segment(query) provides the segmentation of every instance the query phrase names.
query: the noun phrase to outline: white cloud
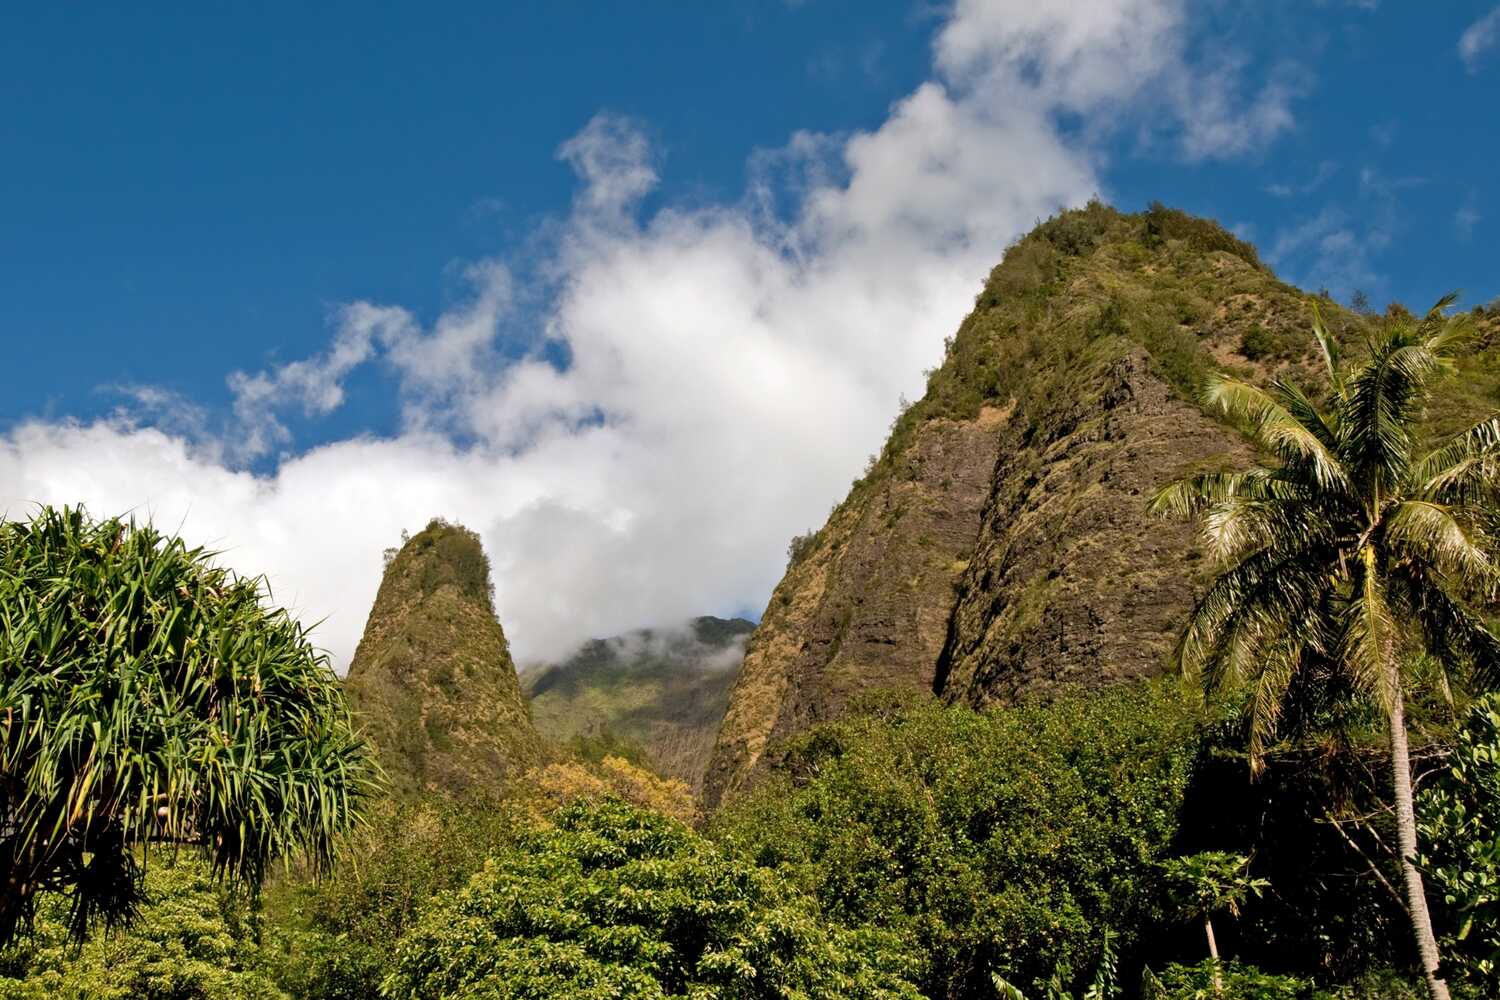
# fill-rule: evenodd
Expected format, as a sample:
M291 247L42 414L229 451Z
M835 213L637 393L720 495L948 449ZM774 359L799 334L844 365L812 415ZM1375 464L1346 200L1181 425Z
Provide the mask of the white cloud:
M318 356L231 378L236 423L217 451L189 433L119 417L93 423L27 422L0 438L0 508L19 514L28 501L86 502L100 514L134 508L222 548L233 566L269 574L278 598L321 625L316 636L346 664L378 584L381 550L438 514L480 530L493 562L498 610L520 658L562 656L582 638L760 606L782 570L786 539L820 522L882 438L901 394L913 398L1003 247L1036 220L1100 190L1091 136L1115 127L1124 111L1143 121L1166 109L1177 123L1175 143L1191 157L1241 152L1287 128L1283 91L1239 98L1241 70L1196 70L1188 55L1182 3L1127 0L1090 4L961 0L936 38L934 77L894 104L880 128L841 136L797 133L784 149L754 156L755 181L739 203L644 210L662 166L640 128L617 116L599 115L559 151L581 181L570 215L547 228L540 258L471 268L471 298L425 326L402 307L357 301L337 313L331 346ZM339 407L351 371L380 364L402 394L402 430L392 438L358 438L298 452L281 417L290 407L315 416ZM516 309L516 288L543 288L541 308ZM275 454L268 471L256 475L233 463ZM1085 117L1081 133L1058 124L1060 115ZM1191 94L1216 95L1192 108Z
M1099 113L1105 128L1116 126L1120 112L1131 112L1147 136L1163 131L1165 120L1179 150L1191 160L1235 157L1260 150L1296 123L1291 104L1309 86L1304 71L1281 65L1255 94L1244 94L1245 54L1220 46L1194 54L1183 0L1128 0L1083 4L1040 3L1029 0L958 0L954 16L939 34L936 45L938 67L949 77L996 94L1032 93L1032 98L1078 114Z
M1392 236L1377 223L1354 218L1336 206L1329 206L1311 219L1279 231L1266 257L1280 271L1290 270L1300 274L1305 285L1329 289L1336 297L1347 299L1356 291L1368 292L1382 287L1383 278L1375 271L1372 260L1374 254L1389 245Z
M1482 56L1500 40L1500 6L1498 6L1469 26L1461 35L1458 44L1458 50L1461 58L1469 72L1473 73L1478 71Z

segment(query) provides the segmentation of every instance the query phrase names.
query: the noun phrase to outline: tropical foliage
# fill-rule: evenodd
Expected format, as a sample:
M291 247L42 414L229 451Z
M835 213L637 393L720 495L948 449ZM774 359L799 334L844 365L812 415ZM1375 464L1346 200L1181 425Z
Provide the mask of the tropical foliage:
M676 822L615 800L569 806L556 815L554 826L491 858L462 890L443 896L399 946L394 971L385 981L382 993L393 1000L496 997L538 998L567 996L584 1000L686 997L902 1000L919 996L902 975L907 963L884 934L843 932L820 921L815 906L780 882L773 873L737 859Z
M0 1000L146 997L158 1000L411 1000L567 997L1151 1000L1415 1000L1425 891L1443 964L1425 970L1464 998L1494 995L1500 943L1500 696L1480 696L1497 678L1496 644L1484 621L1494 612L1500 422L1472 417L1495 407L1496 317L1475 310L1479 346L1463 350L1463 321L1322 307L1354 348L1348 361L1319 319L1311 339L1299 332L1306 300L1224 229L1159 206L1132 217L1095 203L1047 222L1007 251L921 401L906 409L849 504L905 477L922 422L973 419L987 406L1006 408L1019 470L1072 465L1068 478L1030 484L1068 498L1091 524L1099 465L1080 453L1042 458L1064 434L1112 435L1088 410L1089 377L1128 354L1183 401L1209 378L1208 405L1249 433L1259 464L1228 470L1224 451L1154 498L1156 510L1200 518L1219 573L1185 631L1176 659L1224 699L1191 697L1176 679L1110 686L1133 671L1094 653L1106 690L1066 689L1063 671L983 712L916 694L859 694L830 708L835 718L767 749L752 789L709 817L691 794L706 742L662 742L659 725L682 701L665 688L663 717L636 716L643 672L600 660L529 685L536 698L587 681L534 716L515 677L477 535L439 521L387 554L386 578L346 689L389 766L387 794L365 802L371 766L332 674L262 584L215 568L209 554L132 523L51 510L0 528L0 859L8 866ZM1131 533L1150 532L1134 489L1120 493L1138 521L1083 551L1122 592L1154 574L1179 574L1183 602L1214 578L1197 548L1172 565L1155 565ZM796 540L789 555L808 573L855 537L833 526ZM609 680L609 720L581 718L588 690ZM991 562L977 547L950 565L980 570ZM1329 382L1315 391L1295 387L1322 368Z
M162 856L148 867L144 878L146 901L127 933L100 934L81 944L70 939L67 901L55 895L40 902L33 935L0 954L0 1000L289 1000L259 963L253 914L242 895L229 890L200 858Z
M322 878L312 879L299 870L273 882L265 894L265 917L260 958L286 993L301 1000L367 1000L378 995L380 982L387 973L394 944L418 921L423 909L435 895L462 887L494 852L507 849L533 819L529 808L513 802L444 799L427 801L385 799L372 807L367 821L342 840L335 865Z
M1029 994L1044 991L1061 970L1059 988L1083 993L1103 960L1107 931L1115 931L1114 945L1132 957L1142 943L1141 931L1169 919L1157 862L1168 856L1194 751L1198 714L1171 686L1155 684L988 713L930 704L891 710L821 727L791 745L778 775L717 819L712 831L763 865L776 867L815 896L830 918L849 925L897 929L913 942L923 963L918 983L929 997L989 997L993 973Z
M1203 852L1164 862L1162 866L1167 877L1171 894L1180 912L1190 918L1202 919L1211 963L1217 964L1220 956L1212 920L1215 914L1224 910L1237 917L1241 907L1248 898L1259 895L1268 885L1267 880L1251 877L1248 873L1250 858L1226 852ZM1215 988L1222 991L1222 980L1216 968L1214 975Z
M13 939L45 894L62 893L70 900L68 927L79 937L96 917L112 922L131 915L141 904L142 859L154 844L188 845L203 852L217 874L258 887L274 858L301 853L315 866L327 864L337 836L354 821L371 776L336 679L293 617L269 606L264 581L240 577L213 564L210 554L145 526L117 519L93 520L81 510L42 508L31 520L0 522L0 879L8 886L0 902L0 944Z
M1490 694L1472 705L1441 782L1424 793L1418 801L1422 845L1421 863L1446 911L1451 932L1443 942L1446 968L1485 995L1500 995L1500 695Z
M1477 609L1492 599L1500 576L1500 416L1491 417L1434 447L1423 447L1422 418L1432 390L1454 367L1454 358L1468 331L1467 317L1445 318L1446 298L1421 321L1397 320L1369 343L1365 359L1345 364L1336 341L1317 318L1313 329L1326 363L1329 385L1324 406L1290 382L1276 380L1268 391L1223 375L1213 376L1206 387L1205 400L1235 422L1272 461L1241 471L1201 473L1163 488L1152 501L1158 512L1199 516L1209 553L1229 566L1195 608L1176 652L1183 670L1201 674L1210 690L1249 688L1252 721L1250 748L1253 764L1276 735L1284 707L1302 687L1342 686L1373 699L1387 712L1400 859L1416 942L1434 997L1446 996L1416 853L1405 705L1412 676L1402 670L1409 637L1436 657L1451 677L1485 685L1500 677L1500 646Z

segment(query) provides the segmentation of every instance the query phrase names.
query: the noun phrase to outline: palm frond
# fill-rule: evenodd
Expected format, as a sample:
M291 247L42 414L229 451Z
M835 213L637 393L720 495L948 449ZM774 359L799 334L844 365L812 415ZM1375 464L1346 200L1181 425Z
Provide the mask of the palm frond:
M1440 337L1432 346L1409 330L1395 329L1388 331L1384 339L1374 345L1371 358L1352 372L1348 380L1348 397L1345 433L1347 463L1370 500L1391 493L1405 478L1413 464L1414 431L1431 382L1453 368Z
M1277 379L1272 382L1272 393L1292 417L1314 434L1330 452L1337 452L1339 441L1335 427L1298 385L1283 379Z
M1318 484L1325 488L1348 488L1347 475L1337 455L1326 445L1318 432L1304 425L1274 397L1262 389L1220 373L1209 376L1204 395L1205 402L1238 423L1247 436L1288 463L1306 464Z
M1234 472L1216 471L1196 473L1171 482L1157 490L1148 501L1148 512L1157 516L1184 518L1196 516L1212 505L1236 498L1242 498L1248 501L1299 500L1307 495L1304 484L1278 470L1257 466L1247 470Z
M1312 304L1313 322L1313 332L1325 361L1330 383L1337 397L1341 399L1345 396L1344 385L1344 375L1338 345L1324 322L1318 303L1315 300Z
M1330 540L1336 535L1337 528L1324 514L1322 505L1306 501L1278 499L1267 500L1235 497L1212 504L1202 514L1202 534L1211 557L1223 563L1258 550L1269 548L1287 549Z
M1250 724L1248 753L1252 774L1259 774L1263 768L1265 751L1275 740L1287 693L1295 677L1301 654L1300 645L1288 635L1270 643L1264 651L1264 661L1252 689L1249 705Z
M1383 709L1389 709L1398 691L1391 684L1397 641L1396 628L1390 610L1374 546L1366 545L1358 554L1355 586L1348 610L1344 631L1338 644L1337 657L1357 689L1375 697Z
M1493 689L1500 685L1500 640L1482 619L1449 593L1436 569L1420 562L1404 564L1393 574L1392 583L1400 585L1401 602L1423 628L1426 647L1449 669L1467 675L1474 687L1481 689Z
M1430 351L1441 356L1449 356L1473 338L1475 331L1472 317L1464 313L1446 315L1447 311L1458 301L1457 291L1446 294L1431 308L1418 326L1418 333L1422 336L1424 345Z
M1414 474L1419 483L1418 494L1436 501L1466 504L1480 504L1493 509L1500 498L1500 413L1485 419L1455 436L1423 457L1415 466Z
M1460 293L1455 290L1447 293L1438 300L1429 310L1425 317L1426 322L1436 322L1445 320L1447 310L1453 306L1458 300Z
M1426 500L1415 499L1399 502L1385 517L1385 540L1394 555L1407 559L1417 559L1461 580L1467 589L1481 589L1494 584L1500 571L1495 562L1495 543L1480 527L1461 524L1462 510Z
M1310 545L1286 550L1264 550L1248 556L1220 576L1196 603L1173 654L1180 671L1189 676L1202 674L1207 688L1226 688L1242 682L1261 642L1277 635L1293 621L1307 621L1314 612L1326 584L1325 567L1335 551L1326 545Z

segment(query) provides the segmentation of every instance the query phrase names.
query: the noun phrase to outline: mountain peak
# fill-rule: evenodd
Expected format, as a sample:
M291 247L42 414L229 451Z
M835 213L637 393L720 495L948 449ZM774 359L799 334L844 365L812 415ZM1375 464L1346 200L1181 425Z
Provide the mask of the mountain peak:
M1158 205L1133 215L1096 203L1059 214L1013 244L991 273L918 401L900 414L881 453L820 530L795 541L792 561L749 642L704 785L709 810L764 768L783 739L842 713L869 690L893 689L980 706L1054 692L1065 686L1101 686L1162 672L1182 621L1207 578L1209 564L1190 526L1149 518L1145 500L1158 485L1195 469L1236 465L1246 457L1241 437L1198 402L1208 372L1222 369L1263 385L1279 377L1316 387L1323 365L1310 332L1313 302L1346 344L1357 345L1377 319L1280 282L1249 245L1216 223ZM1485 339L1461 367L1476 412L1436 414L1436 428L1454 430L1483 413L1500 349Z
M504 632L493 611L488 562L477 534L459 525L436 520L389 555L385 573L345 683L355 712L374 744L396 792L436 791L447 794L484 793L538 762L541 747L522 694Z

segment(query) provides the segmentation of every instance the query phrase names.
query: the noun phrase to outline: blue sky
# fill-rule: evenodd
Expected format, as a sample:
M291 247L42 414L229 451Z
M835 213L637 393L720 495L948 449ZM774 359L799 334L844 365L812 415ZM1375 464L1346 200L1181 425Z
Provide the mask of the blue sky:
M10 16L0 42L0 451L0 507L70 499L173 518L274 580L346 656L378 576L378 548L431 513L473 521L495 557L501 612L521 648L548 655L579 638L704 612L757 612L779 572L785 537L820 521L882 436L900 394L912 395L1003 245L1057 207L1097 193L1128 209L1156 199L1219 219L1253 240L1287 280L1421 306L1458 287L1470 304L1500 296L1495 224L1500 218L1500 8L1493 3L1262 2L962 0L958 4L736 1L719 4L359 4L33 8Z

